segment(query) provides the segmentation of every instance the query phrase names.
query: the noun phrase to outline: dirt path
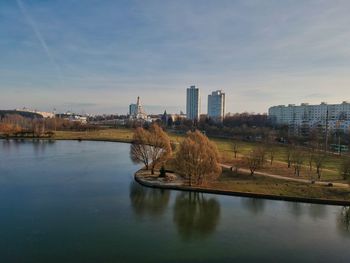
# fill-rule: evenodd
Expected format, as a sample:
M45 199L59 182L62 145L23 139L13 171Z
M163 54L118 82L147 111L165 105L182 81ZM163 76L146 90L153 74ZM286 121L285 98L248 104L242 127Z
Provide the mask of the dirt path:
M284 180L297 182L306 183L311 183L311 180L298 178L294 178L282 176L281 175L271 174L264 172L255 172L254 174L262 176L264 176L272 178ZM326 186L330 183L334 186L337 187L342 187L349 188L349 184L343 183L329 182L319 181L315 181L315 184ZM250 174L250 170L248 169L243 168L239 168L239 171ZM221 164L222 167L229 169L231 169L232 166Z

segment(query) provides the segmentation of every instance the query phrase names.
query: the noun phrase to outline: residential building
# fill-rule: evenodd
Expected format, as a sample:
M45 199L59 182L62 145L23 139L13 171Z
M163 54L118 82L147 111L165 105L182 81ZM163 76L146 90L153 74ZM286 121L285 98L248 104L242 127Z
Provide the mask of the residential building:
M302 127L312 128L321 127L325 129L332 130L342 130L345 132L349 132L350 126L350 103L345 101L340 104L328 104L324 102L318 105L310 105L307 103L303 103L297 107L295 104L290 104L287 106L282 105L276 106L269 108L269 116L273 123L280 125L287 125L296 129Z
M225 114L225 93L224 93L220 90L216 90L218 91L214 91L209 95L208 96L208 115L207 115L210 119L221 122L223 121Z
M137 111L137 104L133 104L135 103L129 105L129 116L133 116L136 115Z
M187 118L193 120L199 120L200 112L201 111L200 107L201 103L200 96L200 92L198 88L197 89L194 85L189 88L187 88L187 95L186 112Z

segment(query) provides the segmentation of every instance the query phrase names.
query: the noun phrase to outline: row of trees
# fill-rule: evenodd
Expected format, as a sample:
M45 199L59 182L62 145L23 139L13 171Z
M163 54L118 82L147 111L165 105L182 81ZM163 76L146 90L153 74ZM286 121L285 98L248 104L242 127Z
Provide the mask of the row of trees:
M174 158L177 172L188 178L190 185L194 184L196 185L205 184L208 180L212 180L218 177L221 173L221 167L219 163L219 153L216 145L212 142L202 133L197 130L196 131L187 133L187 137L179 144L176 155ZM168 159L172 157L175 146L171 144L170 139L160 126L153 124L147 129L139 127L135 131L131 148L131 157L134 162L144 164L146 169L150 169L152 174L154 174L155 168L163 166ZM310 173L315 170L318 179L321 179L322 170L327 159L328 154L318 148L304 148L293 145L289 145L286 149L285 156L288 168L294 168L294 176L300 176L303 167L307 166ZM247 155L244 158L244 165L248 166L252 176L257 169L261 168L268 163L272 166L275 158L276 148L273 144L262 143ZM339 170L345 180L350 178L350 157L343 157ZM238 146L235 142L233 146L234 157L236 158L239 151ZM164 172L164 167L160 170Z
M175 160L177 172L179 173L188 179L190 185L194 184L199 185L217 177L221 174L221 168L219 164L219 153L215 144L211 142L205 135L198 131L188 132L186 138L180 143L179 148L174 159ZM153 124L148 130L140 127L135 130L130 150L131 159L136 163L143 163L146 170L150 169L153 175L156 167L163 166L167 160L171 157L175 145L171 145L170 140L166 133L157 124Z
M310 173L314 170L316 171L317 178L321 180L322 171L327 160L328 154L320 149L299 147L294 145L289 145L286 149L285 154L285 158L288 168L294 168L294 176L300 176L301 172L303 166L307 166ZM261 144L249 153L245 158L245 163L249 168L252 176L258 168L262 168L267 162L267 158L268 156L270 165L272 165L276 154L276 149L273 145L269 144ZM339 172L342 176L344 180L350 179L350 156L343 156L339 168ZM233 143L233 149L234 157L237 158L238 151L238 147L236 143Z
M41 136L48 132L53 132L59 130L73 130L78 131L93 130L98 128L91 125L85 124L75 121L71 121L66 119L60 118L32 118L26 117L16 114L8 114L0 118L0 133L11 135L16 135L16 134L25 132L27 133L31 133L35 136Z

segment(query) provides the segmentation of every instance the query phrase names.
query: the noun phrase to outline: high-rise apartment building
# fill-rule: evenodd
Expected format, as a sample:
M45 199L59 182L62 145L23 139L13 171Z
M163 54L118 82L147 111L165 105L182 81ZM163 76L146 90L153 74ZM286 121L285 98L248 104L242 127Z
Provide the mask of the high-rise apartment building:
M200 114L200 106L201 102L200 97L200 92L198 88L197 89L194 85L189 88L187 88L187 95L186 112L187 118L193 120L199 120Z
M215 121L223 121L225 114L225 92L224 94L221 90L217 90L208 95L208 117Z
M137 114L137 104L133 104L135 103L129 105L129 116L133 116Z

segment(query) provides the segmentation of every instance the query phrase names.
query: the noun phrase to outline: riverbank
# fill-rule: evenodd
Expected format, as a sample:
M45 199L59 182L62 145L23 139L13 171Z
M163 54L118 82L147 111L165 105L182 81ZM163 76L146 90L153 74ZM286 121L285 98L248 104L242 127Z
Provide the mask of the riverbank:
M203 186L189 186L186 181L178 175L171 173L172 180L167 180L167 178L160 178L157 174L153 175L148 171L141 169L135 173L135 180L142 185L148 187L173 190L198 192L214 194L236 196L276 200L280 200L294 202L300 202L318 204L323 204L345 206L350 206L350 189L345 189L342 187L332 187L310 184L294 182L286 182L282 180L267 178L260 176L234 175L228 170L224 170L223 174L220 179Z
M295 182L283 179L271 178L259 174L252 176L243 173L237 174L224 167L222 175L216 180L207 184L206 186L196 187L190 187L182 180L167 182L163 182L156 178L144 176L139 178L135 176L135 179L144 185L154 187L188 191L196 191L219 194L242 196L290 201L344 205L350 205L350 188L338 187L336 183L329 186L323 184L313 184L305 182ZM107 130L92 132L58 132L52 140L62 140L101 141L131 143L132 135L129 129L111 130ZM34 138L24 138L29 140Z

